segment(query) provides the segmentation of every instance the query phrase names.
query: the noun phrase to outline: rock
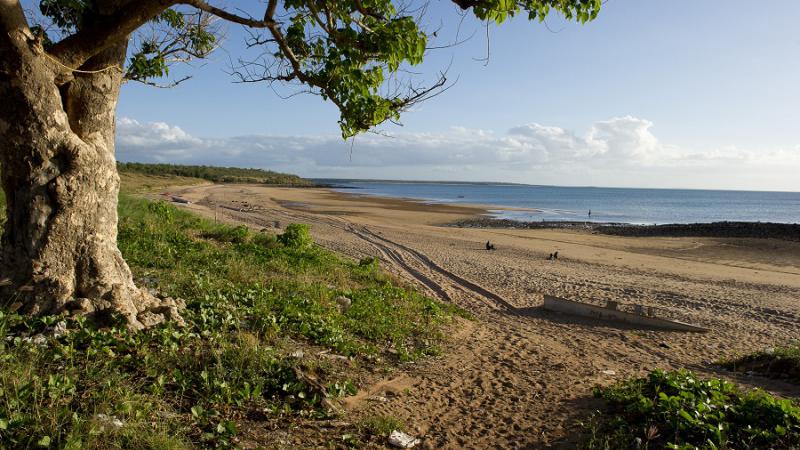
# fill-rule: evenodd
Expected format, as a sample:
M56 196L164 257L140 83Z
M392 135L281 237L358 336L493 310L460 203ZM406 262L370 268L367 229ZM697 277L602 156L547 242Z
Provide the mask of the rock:
M106 431L106 428L113 429L119 429L124 426L124 422L118 418L114 416L109 416L105 414L99 413L94 416L95 421L100 425L100 431Z
M611 376L612 375L616 375L616 372L613 370L602 370L601 373Z
M668 344L664 342L661 342L657 345L662 348L669 349L671 348Z
M302 350L298 350L296 351L291 353L290 355L292 358L301 359L304 357L304 353Z
M180 414L172 412L166 411L157 411L156 414L158 416L165 419L175 419L180 417Z
M342 355L332 354L328 352L321 352L317 354L319 355L319 356L331 359L336 359L344 361L350 361L350 357Z
M23 337L22 341L27 343L31 343L35 345L43 345L45 344L47 340L45 336L44 335L40 333L31 337Z
M334 299L342 313L346 313L350 308L352 304L352 300L350 298L343 296L338 296Z
M155 277L149 276L144 276L137 280L137 284L141 286L144 286L150 288L157 286L159 282L159 279Z
M390 445L400 448L412 448L421 442L420 440L403 432L398 430L395 430L390 433L388 441Z
M67 332L67 326L65 321L59 321L54 327L52 331L52 334L54 338L58 338L66 334Z

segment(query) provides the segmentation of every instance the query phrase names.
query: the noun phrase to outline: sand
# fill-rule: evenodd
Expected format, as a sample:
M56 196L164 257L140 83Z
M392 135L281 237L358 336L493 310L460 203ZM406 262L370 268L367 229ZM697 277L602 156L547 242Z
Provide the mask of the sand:
M297 189L242 185L211 185L172 190L195 203L188 207L207 216L257 227L280 228L292 222L309 223L317 243L353 258L379 256L383 267L440 299L454 303L474 313L476 320L458 322L442 356L404 366L389 376L378 377L345 404L352 416L391 415L407 423L406 431L422 439L421 448L571 448L576 439L576 422L601 405L591 397L592 388L655 369L687 368L708 375L727 377L747 386L759 386L781 395L800 395L798 388L779 381L727 373L713 365L717 359L786 343L800 337L800 243L760 239L688 238L639 238L608 236L573 230L463 229L439 226L485 212L487 205L448 206L344 194L322 189ZM587 301L611 300L660 307L671 317L712 329L706 334L645 330L548 312L541 309L542 293ZM483 250L487 239L496 244L496 252ZM373 395L386 396L387 402L366 401ZM560 253L557 262L545 259L553 250Z

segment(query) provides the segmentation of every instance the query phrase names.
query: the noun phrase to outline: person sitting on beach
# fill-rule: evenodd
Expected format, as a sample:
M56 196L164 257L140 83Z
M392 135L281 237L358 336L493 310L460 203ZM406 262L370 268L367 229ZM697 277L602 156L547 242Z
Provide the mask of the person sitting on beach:
M553 258L553 253L550 253L548 257L547 256L547 260L552 260Z
M495 246L488 241L487 241L485 245L487 251L491 250L495 250Z
M555 251L553 254L553 259L558 259L558 251Z

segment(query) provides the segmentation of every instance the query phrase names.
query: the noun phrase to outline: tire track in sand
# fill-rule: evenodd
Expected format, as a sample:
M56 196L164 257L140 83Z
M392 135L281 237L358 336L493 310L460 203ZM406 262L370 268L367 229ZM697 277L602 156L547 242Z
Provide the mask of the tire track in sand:
M393 255L393 259L400 257L399 263L413 277L428 285L424 280L432 281L431 278L410 267L403 259L401 253L426 268L437 273L444 278L446 283L464 292L479 298L488 299L487 305L495 309L501 309L507 311L514 311L514 306L500 296L479 285L456 274L446 269L421 252L405 245L386 238L372 231L365 226L355 227L351 225L348 230L358 237L372 244L382 252L387 252ZM444 299L451 302L452 298L448 295ZM444 287L437 284L440 290L445 291Z

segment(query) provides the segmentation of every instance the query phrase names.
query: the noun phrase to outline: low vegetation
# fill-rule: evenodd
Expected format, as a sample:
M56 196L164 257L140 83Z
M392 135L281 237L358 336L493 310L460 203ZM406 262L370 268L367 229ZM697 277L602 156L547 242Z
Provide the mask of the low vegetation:
M444 328L458 311L401 286L382 273L375 261L350 262L314 245L304 225L290 226L281 236L255 232L242 227L216 225L165 203L147 201L123 195L120 200L119 246L141 285L186 302L185 328L169 323L138 333L129 333L121 327L98 330L82 318L53 317L33 318L19 316L7 304L0 309L0 448L156 448L231 447L244 440L243 425L255 421L285 425L295 420L321 420L334 414L329 398L354 394L357 388L346 367L391 364L438 353ZM345 366L302 356L302 349L307 353L325 350L349 361ZM358 444L359 429L353 426L353 435L329 437L338 443Z
M405 426L402 421L392 416L373 416L363 419L359 424L362 431L367 434L374 436L382 436L384 437L389 436L392 431L399 430L403 430Z
M129 163L118 163L118 169L121 174L134 173L155 176L172 176L197 178L218 183L254 183L274 185L299 186L311 186L312 182L295 175L260 169L245 169L241 168L185 165L161 164Z
M789 345L772 348L759 352L739 357L731 358L720 361L720 365L729 370L741 372L754 372L767 377L780 378L796 383L800 383L800 343L796 342Z
M657 370L645 377L627 380L605 388L596 388L595 395L605 401L606 408L592 417L585 425L589 435L585 446L592 449L652 448L685 449L727 449L796 448L800 443L800 407L790 400L777 398L761 390L743 390L722 379L703 379L687 371L666 372Z

